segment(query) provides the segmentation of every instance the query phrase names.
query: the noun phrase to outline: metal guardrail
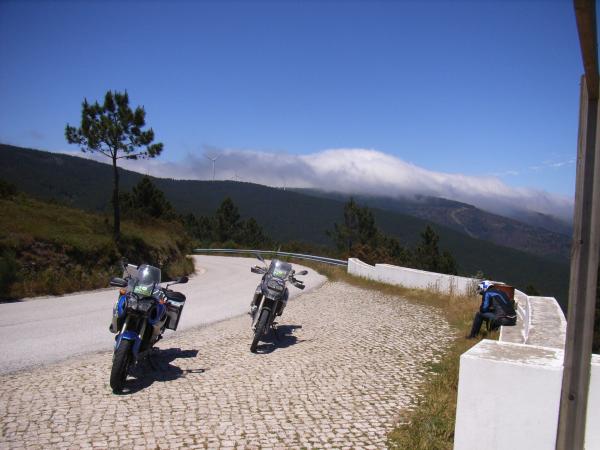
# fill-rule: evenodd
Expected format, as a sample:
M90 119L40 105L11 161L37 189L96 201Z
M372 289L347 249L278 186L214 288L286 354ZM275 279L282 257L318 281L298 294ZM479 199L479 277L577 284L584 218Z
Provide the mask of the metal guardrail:
M347 266L349 262L342 260L319 256L286 252L265 250L241 249L194 249L193 253L233 253L271 255L277 255L309 260L339 266Z

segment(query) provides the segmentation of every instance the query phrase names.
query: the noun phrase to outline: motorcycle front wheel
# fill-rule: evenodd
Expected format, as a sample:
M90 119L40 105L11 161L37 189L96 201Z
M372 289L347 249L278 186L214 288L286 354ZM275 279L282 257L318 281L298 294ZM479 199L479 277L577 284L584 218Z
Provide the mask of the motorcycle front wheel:
M250 351L255 354L259 341L266 329L269 317L269 311L264 309L260 313L259 319L255 328L253 340L250 347Z
M122 391L124 385L127 377L129 367L132 360L133 346L133 341L124 339L120 343L119 347L115 351L113 357L113 363L110 378L110 385L114 393Z

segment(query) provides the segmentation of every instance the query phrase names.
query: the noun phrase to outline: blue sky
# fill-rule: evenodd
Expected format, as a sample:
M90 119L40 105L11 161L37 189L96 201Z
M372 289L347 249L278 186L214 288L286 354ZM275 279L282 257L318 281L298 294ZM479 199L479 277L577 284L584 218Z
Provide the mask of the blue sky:
M579 83L582 68L572 1L447 1L319 2L12 2L0 1L0 142L56 151L77 151L63 140L65 123L78 124L82 98L101 99L106 90L128 90L132 104L146 106L147 120L166 147L160 160L171 167L209 151L269 153L273 158L317 154L329 149L372 149L431 172L479 177L495 176L511 189L529 188L572 198L574 189ZM210 176L205 169L198 178Z

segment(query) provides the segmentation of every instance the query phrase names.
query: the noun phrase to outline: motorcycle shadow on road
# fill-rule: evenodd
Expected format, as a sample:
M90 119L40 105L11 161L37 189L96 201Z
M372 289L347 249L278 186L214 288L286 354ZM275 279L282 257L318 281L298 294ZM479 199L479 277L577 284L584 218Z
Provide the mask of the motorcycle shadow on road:
M150 386L155 382L167 382L175 380L188 374L199 374L203 373L207 370L202 368L194 369L182 369L171 362L183 358L194 358L198 355L198 350L183 350L179 348L171 348L169 349L156 349L148 356L139 362L130 372L130 376L127 380L123 390L119 395L129 395L140 391Z
M278 326L277 325L275 330L270 330L268 334L261 339L261 341L257 347L257 353L266 354L270 353L276 350L288 347L304 341L299 339L292 333L297 329L301 329L303 325L282 325Z

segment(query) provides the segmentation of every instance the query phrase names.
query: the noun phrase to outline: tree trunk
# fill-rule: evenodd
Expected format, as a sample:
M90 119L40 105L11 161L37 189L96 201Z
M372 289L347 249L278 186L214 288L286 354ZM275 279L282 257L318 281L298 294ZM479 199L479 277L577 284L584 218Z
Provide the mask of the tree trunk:
M114 221L114 230L113 232L115 241L118 241L120 236L120 215L119 192L119 176L117 166L117 161L116 157L113 157L113 175L114 173L113 182L113 199Z

